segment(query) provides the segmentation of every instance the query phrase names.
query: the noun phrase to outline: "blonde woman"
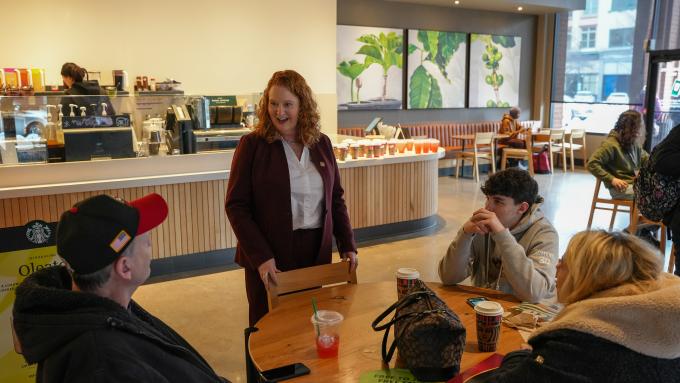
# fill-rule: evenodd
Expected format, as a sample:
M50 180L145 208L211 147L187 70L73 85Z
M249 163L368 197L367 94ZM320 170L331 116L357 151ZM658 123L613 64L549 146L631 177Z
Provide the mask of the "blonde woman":
M489 382L680 382L680 278L663 272L659 253L639 238L621 232L585 231L575 235L570 242L557 271L557 292L559 301L566 307L552 322L536 331L529 340L530 349L510 352Z

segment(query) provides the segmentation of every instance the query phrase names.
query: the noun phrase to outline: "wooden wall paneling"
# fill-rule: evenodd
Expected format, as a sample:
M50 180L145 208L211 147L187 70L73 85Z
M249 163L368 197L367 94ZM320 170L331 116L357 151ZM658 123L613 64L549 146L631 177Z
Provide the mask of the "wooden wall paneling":
M186 248L183 253L191 253L193 250L193 233L192 229L193 223L191 215L191 207L190 188L190 184L182 184L182 197L184 201L182 212L183 227L182 231L186 233Z
M28 220L28 211L27 202L25 198L18 198L18 199L20 206L20 214L19 225L25 224Z
M213 196L211 190L210 190L213 184L211 180L207 182L201 182L205 194L203 218L204 222L204 228L207 235L205 237L205 242L206 250L211 251L215 249L213 241L214 239L214 226L212 222L213 217L218 213L213 209Z
M198 224L197 233L199 251L202 252L206 251L206 235L207 231L205 227L204 216L203 212L205 211L204 208L205 197L204 190L204 183L192 183L195 187L196 191L196 195L193 196L196 201L196 212Z
M222 248L227 247L227 243L231 240L229 231L227 229L227 222L226 211L224 205L226 200L225 193L226 186L224 181L218 181L218 188L219 192L217 201L219 202L219 213L217 216L219 224L220 242L220 247Z
M164 191L166 200L169 206L168 220L167 221L168 231L168 235L167 239L168 243L165 256L167 257L176 255L176 244L178 243L179 233L178 231L175 231L176 225L175 227L174 211L170 210L171 209L175 210L174 203L174 185L164 185Z
M175 245L172 255L177 255L182 254L182 248L184 244L185 237L183 235L183 230L181 230L182 224L181 226L180 215L181 210L180 203L180 186L174 183L171 190L172 200L172 220L174 227L174 235L173 242Z
M0 228L3 228L8 227L8 226L6 222L5 210L5 206L7 202L7 200L0 200Z

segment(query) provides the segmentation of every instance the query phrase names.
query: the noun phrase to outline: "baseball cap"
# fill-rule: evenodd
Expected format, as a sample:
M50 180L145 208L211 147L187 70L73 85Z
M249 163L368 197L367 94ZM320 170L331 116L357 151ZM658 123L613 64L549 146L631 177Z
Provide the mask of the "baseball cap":
M161 195L153 193L128 203L107 195L98 195L79 202L62 214L57 226L56 242L58 255L63 258L76 273L87 274L95 272L114 262L125 250L136 236L145 233L159 225L164 221L168 213L168 205Z

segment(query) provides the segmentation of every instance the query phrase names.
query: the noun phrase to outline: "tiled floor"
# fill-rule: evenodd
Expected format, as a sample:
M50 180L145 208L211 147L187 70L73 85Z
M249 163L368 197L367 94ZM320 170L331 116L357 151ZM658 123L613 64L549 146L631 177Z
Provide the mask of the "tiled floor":
M148 310L164 320L174 328L199 350L218 373L235 382L245 382L243 329L247 326L247 307L242 270L233 270L194 277L145 285L138 290L134 298ZM360 246L360 265L358 271L359 283L392 279L397 267L413 267L419 270L424 280L438 280L436 269L438 261L460 226L472 212L483 205L484 197L474 180L441 177L439 185L439 215L443 222L442 227L432 235L397 240L370 246ZM536 175L541 194L545 199L543 210L558 230L560 237L560 252L565 249L570 236L586 227L594 186L594 177L583 171L564 173L558 170L555 175ZM597 212L593 227L604 227L608 226L609 212ZM622 228L628 223L627 214L620 214L615 227Z

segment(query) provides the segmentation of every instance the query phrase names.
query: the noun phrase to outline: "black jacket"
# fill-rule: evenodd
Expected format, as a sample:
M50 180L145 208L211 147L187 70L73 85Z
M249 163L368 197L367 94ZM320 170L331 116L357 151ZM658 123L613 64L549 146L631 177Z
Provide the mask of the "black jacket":
M674 127L662 142L657 145L653 150L652 155L652 159L655 171L661 174L674 177L680 177L680 124ZM664 223L671 229L673 241L676 245L676 247L680 246L680 200L674 209L664 217ZM677 266L680 262L676 257L676 264Z
M86 113L88 116L95 115L101 115L103 110L101 104L106 102L107 106L106 111L109 116L115 115L115 111L109 97L102 90L97 81L75 82L71 88L65 91L66 96L61 99L60 103L62 106L62 112L65 116L69 116L70 112L69 104L74 104L79 107L74 109L75 115L80 117L80 107L86 107Z
M532 351L518 351L507 354L501 366L489 382L500 383L525 382L540 383L581 382L604 383L680 382L680 289L680 278L663 272L657 280L638 284L632 283L624 284L594 293L585 299L566 305L554 320L536 329L529 340Z
M603 383L680 382L680 359L663 359L644 355L618 344L593 335L573 330L564 329L544 333L532 338L529 342L534 351L515 351L506 355L501 366L487 383L497 383L526 382L539 383L582 382ZM640 326L654 325L641 323Z
M23 355L28 363L39 363L35 382L224 382L198 353L176 332L131 300L128 311L112 300L88 293L71 291L71 278L64 266L55 266L38 271L24 280L16 289L16 299L13 310L15 330L22 347Z

